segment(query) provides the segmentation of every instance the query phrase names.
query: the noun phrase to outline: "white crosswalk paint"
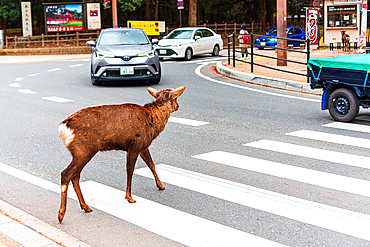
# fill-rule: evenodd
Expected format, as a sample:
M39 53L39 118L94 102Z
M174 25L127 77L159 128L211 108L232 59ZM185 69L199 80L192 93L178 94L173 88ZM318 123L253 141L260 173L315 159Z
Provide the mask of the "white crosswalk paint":
M42 97L42 99L56 102L61 103L63 103L72 102L73 100L62 98L56 96L53 96L49 97Z
M271 213L338 232L370 241L369 227L370 229L370 215L363 214L301 199L281 194L234 182L222 179L161 164L155 167L161 181L218 198ZM135 169L135 174L141 175L147 177L152 177L151 171L147 168Z
M40 73L33 73L35 74L30 74L27 76L32 77L42 74Z
M310 139L340 144L353 146L366 148L370 148L370 140L361 138L346 136L340 135L321 132L308 130L299 130L301 131L290 132L292 133L288 133L285 135L293 136Z
M76 64L68 66L72 68L74 67L77 67L84 66L84 64Z
M205 122L194 120L182 118L174 117L171 116L169 119L169 122L182 124L186 125L195 126L193 127L209 124L208 122Z
M148 200L134 195L132 196L138 201L134 204L128 203L125 199L125 192L91 181L80 183L86 203L93 207L119 218L144 228L155 233L189 246L245 246L246 242L252 246L284 246L278 243L219 224L163 205ZM60 186L9 166L0 162L0 171L4 172L8 174L50 191L60 193ZM77 197L72 188L67 195L77 201Z
M266 160L259 159L242 155L219 151L216 151L193 156L195 158L213 162L229 166L279 177L296 181L346 192L360 195L370 197L370 181L362 180L318 171L309 169L292 166Z
M37 94L37 92L27 89L21 89L17 91L25 94Z
M316 148L308 147L292 144L282 142L267 140L260 140L252 143L244 144L243 145L267 150L272 151L295 155L309 158L338 163L341 164L359 167L370 169L370 158L368 157L349 154L332 151Z
M19 77L21 78L16 78L15 81L21 81L25 79L26 78Z
M53 68L55 69L50 69L46 71L51 72L62 70L60 69L62 68Z
M14 87L18 88L22 86L18 83L12 83L8 85L10 86L8 87Z
M328 127L342 129L355 131L362 132L370 133L370 126L366 125L357 124L349 123L335 122L331 122L333 123L326 124L321 126Z

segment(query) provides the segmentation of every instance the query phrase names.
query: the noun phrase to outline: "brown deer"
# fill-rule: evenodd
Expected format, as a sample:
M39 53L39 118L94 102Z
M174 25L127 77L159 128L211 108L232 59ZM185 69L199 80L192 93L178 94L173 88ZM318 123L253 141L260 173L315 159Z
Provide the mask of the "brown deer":
M341 30L341 34L343 47L345 51L349 51L350 40L350 36L348 34L347 35L345 30Z
M151 170L154 176L156 182L156 186L161 190L165 189L158 177L155 170L155 166L149 151L149 147L154 139L163 131L167 123L171 113L178 110L179 106L176 99L183 93L186 87L183 86L176 89L166 89L159 91L149 87L148 91L156 100L143 106L132 104L110 105L105 105L85 108L76 112L64 120L59 126L59 133L62 139L72 156L72 160L68 167L61 174L61 203L58 216L60 224L65 216L66 209L68 184L72 181L73 187L77 195L81 208L86 212L92 211L85 202L79 186L80 174L84 167L98 151L122 150L127 152L126 162L127 178L127 186L125 199L134 204L135 202L131 195L131 185L133 173L136 161L139 155Z

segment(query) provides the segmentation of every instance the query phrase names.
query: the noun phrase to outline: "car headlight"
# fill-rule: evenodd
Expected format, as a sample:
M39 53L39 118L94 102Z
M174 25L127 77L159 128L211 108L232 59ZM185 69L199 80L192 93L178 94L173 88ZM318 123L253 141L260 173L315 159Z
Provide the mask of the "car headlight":
M104 52L100 51L98 51L97 50L96 55L98 59L110 58L114 58L115 56L109 53Z
M261 40L257 39L254 41L258 41L257 42Z
M138 54L138 57L145 57L145 56L149 58L153 58L155 55L155 54L154 50L151 50L151 51L143 53Z

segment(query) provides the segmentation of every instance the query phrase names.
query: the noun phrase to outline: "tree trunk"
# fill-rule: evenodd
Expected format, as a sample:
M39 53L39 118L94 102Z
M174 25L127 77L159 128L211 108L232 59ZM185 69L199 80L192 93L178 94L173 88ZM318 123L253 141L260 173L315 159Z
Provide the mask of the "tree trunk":
M189 26L197 26L197 0L189 0Z
M159 10L159 0L155 0L155 19L153 20L158 20Z
M146 3L146 18L147 22L149 20L151 20L151 13L150 4L151 0L147 0Z

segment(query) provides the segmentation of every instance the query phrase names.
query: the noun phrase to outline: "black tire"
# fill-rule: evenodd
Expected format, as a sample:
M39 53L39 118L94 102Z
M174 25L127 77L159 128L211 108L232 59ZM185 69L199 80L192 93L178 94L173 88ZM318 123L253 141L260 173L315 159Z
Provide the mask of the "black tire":
M216 44L213 49L212 56L219 56L219 54L220 50L219 45Z
M265 48L263 47L258 47L257 46L258 50L263 50Z
M159 83L161 79L161 66L159 63L159 68L157 77L156 78L156 79L150 81L150 83L156 84L160 84Z
M337 121L345 122L349 122L353 120L353 119L357 117L359 110L359 101L357 95L352 91L348 89L344 88L341 88L336 90L330 95L328 105L329 112L333 119Z
M97 86L103 84L97 80L97 79L93 77L92 66L90 69L91 73L90 71L91 77L91 81L92 85Z
M163 61L165 59L163 58L159 58L160 61Z
M185 55L184 60L187 60L188 61L192 59L193 53L192 49L189 47L188 47L185 52Z

